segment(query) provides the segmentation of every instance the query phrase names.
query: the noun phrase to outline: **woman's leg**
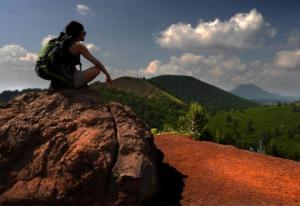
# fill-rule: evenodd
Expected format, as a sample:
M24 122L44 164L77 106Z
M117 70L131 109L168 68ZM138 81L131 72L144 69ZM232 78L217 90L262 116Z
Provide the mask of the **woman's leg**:
M74 84L75 88L79 88L83 86L89 82L96 78L96 77L100 72L100 70L96 67L91 67L83 71L79 71L75 73L75 75Z
M101 70L96 67L91 67L83 71L83 74L85 82L87 83L91 81L95 78L97 77L100 72L100 71Z

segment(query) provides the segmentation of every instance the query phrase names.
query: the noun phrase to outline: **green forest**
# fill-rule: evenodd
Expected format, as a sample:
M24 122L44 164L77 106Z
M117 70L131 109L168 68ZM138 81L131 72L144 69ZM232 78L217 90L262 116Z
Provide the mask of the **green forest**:
M209 118L206 128L208 129L211 135L211 140L219 143L235 145L240 148L246 149L258 152L300 161L300 105L296 102L291 104L284 104L259 106L243 110L234 110L230 112L221 112Z

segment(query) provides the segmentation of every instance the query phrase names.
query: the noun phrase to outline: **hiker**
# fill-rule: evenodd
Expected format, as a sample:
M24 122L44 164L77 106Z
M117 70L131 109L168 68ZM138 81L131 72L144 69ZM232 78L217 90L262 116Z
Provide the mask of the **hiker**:
M36 66L36 71L38 75L44 79L51 80L50 89L77 88L79 88L87 86L87 83L93 80L102 71L106 76L106 82L111 85L112 83L111 77L101 62L91 54L85 45L80 42L85 40L86 32L83 25L80 23L75 21L71 21L65 28L65 32L61 32L60 36L51 40L43 47L38 59ZM81 72L80 54L95 65ZM76 65L80 65L80 71L76 69Z

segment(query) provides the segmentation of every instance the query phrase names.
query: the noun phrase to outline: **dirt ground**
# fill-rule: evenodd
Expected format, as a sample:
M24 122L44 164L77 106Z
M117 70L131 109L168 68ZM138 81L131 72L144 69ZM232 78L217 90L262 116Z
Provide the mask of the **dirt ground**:
M164 163L177 172L172 176L165 175L164 179L173 178L168 181L175 185L170 188L177 188L178 203L165 203L165 205L201 206L216 205L226 205L230 206L241 205L251 206L258 205L300 205L300 163L295 161L274 157L245 150L241 150L229 145L223 145L205 141L196 141L187 136L169 135L157 135L155 138L155 143L160 150L164 153Z

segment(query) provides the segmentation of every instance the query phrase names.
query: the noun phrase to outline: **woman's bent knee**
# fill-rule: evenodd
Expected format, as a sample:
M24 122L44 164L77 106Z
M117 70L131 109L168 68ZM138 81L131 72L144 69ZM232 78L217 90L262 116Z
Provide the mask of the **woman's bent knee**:
M74 84L75 88L79 88L83 86L83 85L87 83L86 78L85 80L85 75L83 71L76 71L74 75Z

